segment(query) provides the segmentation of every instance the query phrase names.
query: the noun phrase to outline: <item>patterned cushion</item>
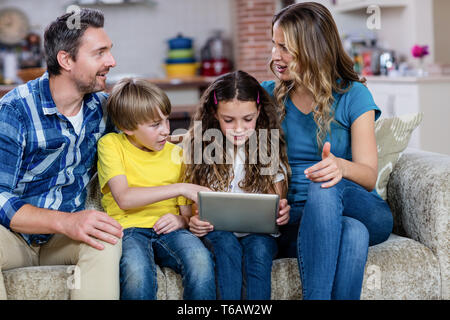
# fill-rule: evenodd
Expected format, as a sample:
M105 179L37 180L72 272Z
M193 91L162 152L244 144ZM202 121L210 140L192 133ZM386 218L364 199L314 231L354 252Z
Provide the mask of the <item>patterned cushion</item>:
M387 197L386 188L391 173L401 154L407 147L413 131L422 121L423 113L415 113L392 118L381 118L376 121L375 126L375 131L378 153L378 177L376 185L376 191L385 201Z

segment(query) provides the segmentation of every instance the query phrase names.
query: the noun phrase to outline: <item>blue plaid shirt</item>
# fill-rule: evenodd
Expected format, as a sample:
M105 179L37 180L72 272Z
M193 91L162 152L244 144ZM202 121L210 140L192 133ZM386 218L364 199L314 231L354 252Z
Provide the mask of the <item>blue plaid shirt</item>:
M113 128L107 121L102 107L107 98L106 93L95 93L84 95L83 124L79 135L76 134L70 121L58 111L50 93L48 74L46 73L41 77L19 86L4 96L0 101L0 223L9 230L12 217L26 203L37 207L68 212L83 211L87 193L86 187L95 172L97 140ZM52 235L21 234L27 242L41 244L47 242Z

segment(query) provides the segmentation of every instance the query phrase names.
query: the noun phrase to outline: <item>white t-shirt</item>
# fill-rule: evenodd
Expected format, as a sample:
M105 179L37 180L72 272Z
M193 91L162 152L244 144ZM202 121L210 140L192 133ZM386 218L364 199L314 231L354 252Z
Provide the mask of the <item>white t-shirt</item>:
M81 131L83 120L84 119L83 114L83 110L84 102L83 102L79 111L75 116L70 116L72 117L66 116L66 117L71 123L74 128L76 134L79 135Z
M240 147L237 152L235 156L233 165L234 173L234 177L229 187L229 192L236 193L244 193L246 192L239 187L239 182L245 178L245 152L244 147ZM273 182L276 183L284 180L284 175L281 173L277 173L274 178ZM242 237L247 235L250 233L235 233L236 237ZM271 235L277 237L281 234L277 233ZM286 168L282 165L283 170L286 172Z

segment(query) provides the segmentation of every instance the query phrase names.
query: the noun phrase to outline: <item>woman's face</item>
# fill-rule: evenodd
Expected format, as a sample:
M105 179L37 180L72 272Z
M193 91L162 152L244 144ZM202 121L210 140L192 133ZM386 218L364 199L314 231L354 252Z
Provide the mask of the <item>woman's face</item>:
M273 69L280 80L284 81L288 81L293 79L288 68L288 64L293 61L293 57L288 51L286 47L284 34L283 30L279 27L277 23L275 23L273 29L273 35L272 42L273 44L272 53Z

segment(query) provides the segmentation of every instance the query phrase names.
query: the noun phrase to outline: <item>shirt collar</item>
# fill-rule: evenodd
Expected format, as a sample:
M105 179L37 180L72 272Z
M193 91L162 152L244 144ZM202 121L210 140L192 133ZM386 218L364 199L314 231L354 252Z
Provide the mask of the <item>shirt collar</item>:
M49 83L49 76L47 71L39 79L39 89L41 98L41 102L44 115L49 115L58 114L59 112L51 94ZM96 103L93 97L94 93L89 93L84 96L83 101L84 106L86 106L93 111L96 107Z

